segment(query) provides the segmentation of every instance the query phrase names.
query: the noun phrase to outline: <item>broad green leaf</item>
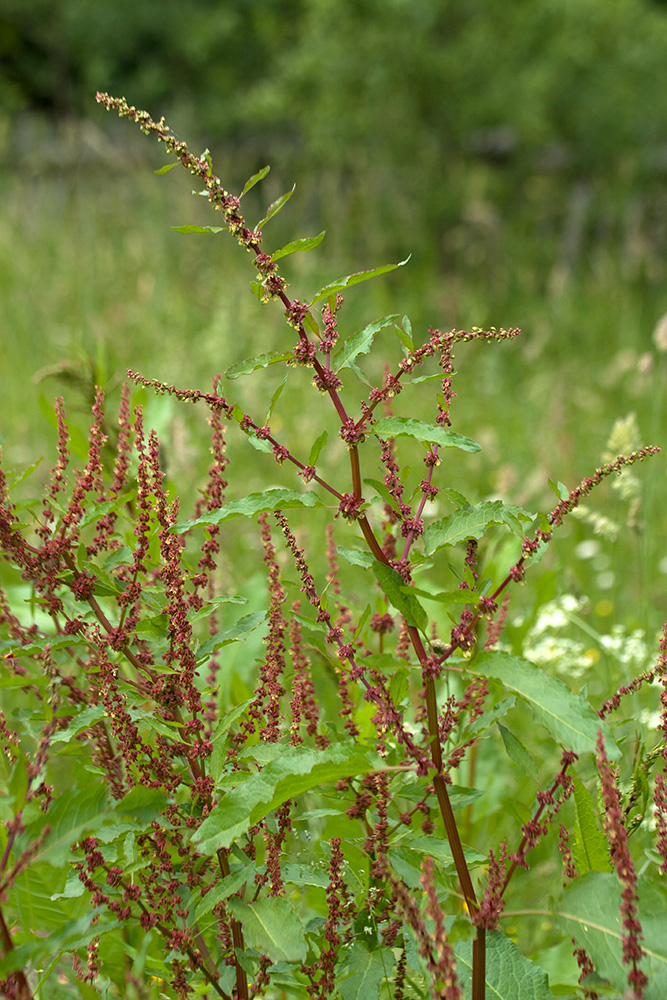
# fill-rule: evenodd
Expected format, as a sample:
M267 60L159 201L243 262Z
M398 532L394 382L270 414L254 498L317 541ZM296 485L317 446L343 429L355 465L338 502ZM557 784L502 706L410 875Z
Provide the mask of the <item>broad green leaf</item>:
M183 234L216 234L220 232L225 231L227 227L217 227L193 225L182 225L184 226L170 227L172 231Z
M246 946L268 955L272 962L302 962L306 959L307 949L304 924L286 897L270 897L257 899L251 905L235 898L230 900L228 905L231 912L242 924Z
M387 273L405 265L410 258L409 257L404 260L396 264L385 265L367 271L357 272L329 283L321 288L315 295L309 304L311 306L343 290L356 284L382 274Z
M7 953L0 961L0 976L5 976L10 972L28 965L38 966L64 952L86 947L96 937L100 937L121 925L121 921L109 920L108 915L98 923L93 924L93 919L105 911L103 907L93 908L86 914L68 922L54 933L44 938L38 938L20 945Z
M592 871L597 872L610 872L612 869L609 856L609 846L605 836L599 826L597 817L592 802L591 794L580 779L576 778L574 784L575 818L574 832L575 836L572 848L572 855L579 875L585 875Z
M569 491L563 483L559 481L555 484L553 480L549 479L548 482L549 487L551 488L559 499L560 500L567 500L569 497Z
M169 798L162 789L137 785L118 802L113 811L120 818L129 818L134 822L145 828L164 811L169 802Z
M262 624L266 619L266 613L261 611L246 615L228 629L212 637L200 645L196 651L196 658L198 663L211 656L211 654L219 649L248 635Z
M202 853L211 853L222 847L228 847L251 826L258 822L289 799L305 791L344 778L384 769L382 762L372 751L365 751L352 744L338 744L321 751L292 747L283 747L280 756L266 765L260 772L239 772L233 776L240 782L237 787L221 797L217 805L192 837Z
M295 183L291 190L287 192L277 199L270 205L264 218L259 222L255 228L257 230L261 230L268 221L280 212L284 206L291 197L296 187Z
M533 515L519 507L512 505L506 505L500 500L482 502L474 506L465 506L428 526L424 532L424 545L426 554L430 555L444 546L451 546L470 539L480 539L490 525L506 524L515 533L523 536L522 521L533 521Z
M211 912L218 903L230 897L242 887L247 881L254 876L254 865L247 865L234 870L212 889L206 895L195 909L195 918L198 922L204 916Z
M46 823L51 827L50 833L38 851L31 859L31 864L45 862L56 868L61 868L69 862L71 845L85 836L97 833L110 816L111 812L103 786L92 784L85 789L71 788L56 799L46 816L28 827L25 833L33 838Z
M520 740L507 728L498 722L497 725L506 750L509 757L522 768L522 770L537 782L538 778L537 766L529 752Z
M291 242L271 254L273 260L276 261L282 258L297 252L309 252L321 244L325 234L324 230L315 237L299 239Z
M347 560L350 564L359 566L366 568L372 566L375 561L373 556L369 552L355 549L349 549L339 545L337 548L337 553Z
M154 171L155 175L161 175L165 174L180 165L180 161L175 161L177 162L169 163Z
M472 668L475 675L495 677L501 680L504 686L529 702L536 720L547 729L556 743L579 754L596 752L597 730L602 729L605 739L607 753L610 760L619 760L621 752L611 737L607 726L587 701L575 694L559 679L552 676L523 658L499 651L488 651L475 658Z
M627 988L628 967L622 964L622 941L624 933L620 919L621 886L615 873L591 872L574 880L564 891L557 908L557 921L567 937L574 937L578 947L585 948L594 963L595 971L624 993ZM639 915L643 936L641 945L646 954L639 965L650 981L644 992L645 1000L663 1000L667 995L667 935L665 931L665 915L667 911L667 889L640 876L638 880Z
M396 321L398 315L392 315L374 321L361 330L356 332L340 344L334 356L334 366L337 373L347 366L349 362L355 360L358 356L368 353L372 345L373 339L377 333Z
M241 200L248 191L249 191L268 174L271 166L267 165L249 178L244 187L239 197Z
M438 425L410 418L392 417L386 417L376 422L371 430L379 437L385 439L406 436L422 442L434 443L444 447L454 447L470 453L481 451L481 446L476 442L460 434L448 430Z
M72 721L66 729L58 731L51 736L51 745L59 742L68 743L80 733L85 731L93 725L106 717L106 709L102 706L98 705L85 709L74 717Z
M322 450L326 444L328 439L328 434L325 429L315 440L312 446L309 454L308 465L315 466L316 463Z
M261 493L252 493L240 500L230 502L217 510L190 521L182 522L174 526L175 533L183 533L201 525L218 524L237 517L253 517L262 512L285 509L322 507L323 503L317 494L310 492L303 493L281 488L274 488Z
M291 352L269 352L252 358L245 359L230 366L224 373L227 378L234 379L240 376L248 374L273 364L285 361L292 357Z
M370 951L362 943L356 942L345 951L343 960L336 970L336 992L345 1000L376 1000L381 995L380 988L383 980L391 975L396 960L392 949L383 947Z
M391 567L377 560L373 560L372 569L382 589L393 606L402 614L408 625L417 627L420 631L425 632L428 625L428 617L426 612L419 602L416 596L410 593L411 588L405 586L405 582L399 573Z
M553 994L549 988L547 973L529 960L524 957L512 940L500 931L491 931L486 934L486 957L485 1000L553 1000ZM457 974L459 982L465 989L465 996L469 998L472 985L472 941L458 941L454 946L457 962Z

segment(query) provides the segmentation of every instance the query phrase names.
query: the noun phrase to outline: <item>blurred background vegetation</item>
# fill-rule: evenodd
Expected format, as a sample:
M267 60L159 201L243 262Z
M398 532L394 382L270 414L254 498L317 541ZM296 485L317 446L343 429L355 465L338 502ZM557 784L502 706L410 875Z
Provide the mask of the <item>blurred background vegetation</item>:
M51 466L55 446L46 416L54 394L63 392L75 425L86 429L85 394L95 379L105 386L114 405L126 367L169 382L206 388L211 375L241 358L292 342L278 309L261 305L249 295L250 263L226 237L176 235L169 226L214 223L204 199L191 198L191 180L177 171L155 178L165 153L127 124L105 114L93 101L96 90L107 90L167 120L195 151L210 147L216 172L233 192L267 162L273 171L244 201L250 222L296 181L296 195L265 231L267 249L327 229L321 250L289 259L285 271L299 299L341 274L412 256L408 266L351 292L340 316L346 334L379 316L408 313L419 341L433 327L522 326L523 336L510 345L460 347L453 426L483 443L481 456L448 459L452 483L475 499L494 496L545 509L552 505L549 476L571 487L601 461L616 418L625 418L623 445L667 444L662 403L667 365L666 277L667 219L667 4L652 0L234 0L165 0L158 8L144 0L3 0L0 10L0 280L1 418L5 462L18 469L45 454L44 470ZM640 469L636 504L605 486L590 504L622 530L571 521L541 598L566 590L590 596L590 622L603 631L620 608L629 627L654 632L665 616L665 464L663 455ZM169 474L189 488L206 467L206 450L196 438L206 421L161 400L152 403L152 419L169 442ZM272 423L301 454L308 453L315 412L304 381L304 404L277 408ZM234 438L229 449L251 487L293 479ZM229 386L259 418L280 376L271 371ZM411 412L433 417L427 382L408 404ZM387 340L386 359L397 362L400 345ZM324 461L339 462L342 454L333 447Z

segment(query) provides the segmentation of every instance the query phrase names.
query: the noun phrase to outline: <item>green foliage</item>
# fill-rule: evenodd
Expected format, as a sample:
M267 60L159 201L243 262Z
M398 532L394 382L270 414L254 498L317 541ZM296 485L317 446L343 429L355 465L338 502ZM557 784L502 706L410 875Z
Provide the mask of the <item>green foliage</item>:
M209 153L196 157L165 126L121 101L99 94L99 100L154 134L201 181L224 226L177 227L182 233L230 232L256 264L256 297L284 311L289 338L276 349L233 362L206 393L131 374L114 424L96 387L88 442L71 440L62 399L49 414L58 434L57 459L42 494L24 500L27 472L0 472L2 759L3 849L1 883L3 989L27 1000L59 984L81 997L281 996L359 998L460 996L536 1000L553 995L546 970L562 960L563 943L576 938L579 964L607 992L638 984L648 998L664 992L665 747L662 716L658 748L649 750L647 729L631 739L621 707L634 695L660 714L659 698L648 682L665 678L665 632L654 665L637 661L618 694L604 703L580 687L577 673L557 677L538 641L582 605L553 599L548 574L536 579L536 609L529 621L508 621L508 601L594 488L658 450L638 445L631 420L614 431L629 442L629 454L610 453L575 489L556 486L556 507L546 514L497 499L468 500L453 461L477 461L481 444L452 429L454 352L462 342L511 342L517 329L430 330L420 346L407 316L392 312L341 335L342 291L408 263L372 268L326 284L303 301L289 298L276 261L318 246L322 237L290 241L272 256L215 174ZM190 402L208 410L210 465L194 503L182 507L150 419L149 390L175 408ZM336 415L328 430L315 408L294 407L293 383L304 371ZM234 402L223 394L282 365L283 381ZM437 378L428 420L397 397ZM230 456L235 441L251 446L261 490ZM631 646L625 632L616 646L588 627L588 637L626 666ZM621 498L637 515L641 480L635 477ZM292 191L273 201L261 225L284 207ZM442 518L428 506L443 499L456 510ZM291 415L296 432L288 445L281 434ZM182 493L192 495L192 471L184 471ZM268 173L264 167L245 185L244 195ZM561 847L567 888L553 858ZM646 821L652 796L656 829ZM275 468L291 486L274 484ZM554 615L547 628L538 607ZM572 980L570 963L557 982Z

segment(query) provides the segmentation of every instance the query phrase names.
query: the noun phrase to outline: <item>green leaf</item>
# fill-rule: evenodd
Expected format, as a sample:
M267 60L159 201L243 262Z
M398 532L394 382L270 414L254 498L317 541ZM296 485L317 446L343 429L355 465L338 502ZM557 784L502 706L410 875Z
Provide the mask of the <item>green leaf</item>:
M393 315L381 318L371 323L342 342L334 354L334 366L337 373L345 368L360 355L368 353L372 345L373 339L377 333L396 321L398 315Z
M342 278L336 280L322 287L315 295L309 304L311 306L319 302L328 297L356 284L382 274L387 273L405 265L410 258L409 257L404 260L396 264L385 265L367 271L357 272Z
M486 957L485 1000L553 1000L553 995L550 991L546 972L523 956L512 940L500 931L486 931ZM472 941L458 941L454 946L457 962L457 973L460 983L464 988L466 997L469 997L472 986Z
M336 971L336 992L345 1000L376 1000L381 994L380 987L383 980L391 975L396 960L392 949L383 947L370 951L362 943L356 942L344 952L344 958Z
M337 553L347 560L350 564L359 566L366 568L372 566L375 561L373 556L368 551L347 548L339 545L337 548Z
M267 165L249 178L244 187L239 198L242 199L246 193L252 189L255 185L266 177L270 170L270 166Z
M532 757L521 741L507 728L498 722L497 725L507 753L511 760L518 764L522 770L537 782L538 780L538 774L537 767Z
M204 916L211 912L218 903L228 898L238 891L253 875L255 870L253 865L246 865L234 870L212 889L206 895L195 909L195 918L198 922Z
M627 988L628 967L622 964L622 941L624 934L620 919L621 888L615 873L591 872L574 880L564 891L557 909L558 923L567 937L574 937L578 947L585 948L594 963L596 972L610 982L623 994ZM648 975L649 983L644 992L645 1000L663 1000L667 995L667 936L665 932L665 914L667 910L667 889L640 876L638 880L639 915L643 936L641 945L646 954L639 966Z
M317 438L313 444L309 455L308 464L310 466L315 466L318 458L323 448L326 444L328 439L328 434L325 429Z
M291 190L284 194L270 205L264 218L259 222L255 228L257 230L261 230L266 223L272 218L279 213L284 206L291 197L296 187L295 183Z
M413 353L415 349L412 334L412 329L410 321L408 317L404 316L401 322L401 325L395 324L395 333L399 340L409 353ZM435 376L441 380L442 378L442 374Z
M523 658L499 651L488 651L475 658L472 669L476 675L495 677L501 680L504 686L529 702L536 720L547 729L556 743L579 754L596 752L597 731L601 728L605 737L607 754L610 760L618 760L622 754L611 736L607 726L587 701L575 694L561 681Z
M227 227L217 227L193 225L184 225L182 226L174 226L170 227L172 231L183 234L216 234L220 232L225 231Z
M323 239L326 231L323 231L314 237L299 239L291 242L271 254L273 260L276 261L291 254L299 252L309 252L316 247L319 246Z
M91 785L87 789L69 788L66 793L58 797L46 815L27 828L26 834L35 833L43 827L45 820L52 829L40 849L31 859L31 864L36 864L43 861L56 868L60 868L69 863L71 845L83 837L97 832L110 815L110 811L104 787L99 785Z
M372 487L385 502L389 506L397 512L399 508L399 503L384 484L375 479L370 478L364 479L364 483Z
M239 517L254 517L259 513L283 509L320 507L324 506L318 495L312 492L301 493L283 488L274 488L261 493L252 493L242 499L228 503L217 510L198 518L180 523L174 526L174 532L180 534L200 525L218 524Z
M196 655L198 664L212 655L211 654L219 649L248 635L266 620L266 613L261 611L245 615L231 627L225 631L217 634L203 643L197 648Z
M480 735L490 728L499 719L505 716L516 704L516 699L513 694L502 700L471 723L467 728L468 735Z
M281 747L280 756L265 765L260 772L240 772L233 774L240 782L238 786L224 795L193 836L193 840L203 853L212 853L222 847L228 847L251 826L258 822L289 799L303 792L340 779L383 769L383 762L371 751L364 751L354 744L336 744L320 752L299 747Z
M265 424L268 426L275 407L283 391L289 377L289 371L277 386L272 395L266 417Z
M118 802L114 809L114 813L120 818L129 818L134 822L145 828L155 819L159 816L169 803L169 798L162 789L137 785Z
M428 625L428 617L426 612L419 602L416 596L412 594L399 573L391 567L377 560L373 560L372 569L382 589L393 606L402 614L408 625L417 627L420 631L425 632Z
M292 356L292 352L267 352L267 353L240 361L230 366L223 374L230 379L235 379L243 375L249 374L259 369L263 369L273 364L289 360Z
M165 174L180 165L180 160L172 163L167 164L156 170L153 172L157 175L161 175Z
M519 536L523 535L522 521L532 521L534 516L522 508L506 504L499 500L483 502L474 506L461 507L453 513L429 525L424 532L424 545L426 554L430 555L442 547L455 545L472 538L477 539L481 538L489 526L504 524Z
M247 946L267 955L274 962L305 962L307 950L303 923L288 899L284 897L259 898L251 905L235 898L230 900L228 905L233 916L242 923L245 942Z
M593 806L591 794L580 779L576 778L574 783L575 823L574 829L575 839L572 848L572 856L579 874L584 875L592 871L601 872L610 872L612 868L609 857L609 847L605 836L599 826L598 820Z
M410 418L388 417L375 422L371 431L379 437L384 439L405 436L424 442L434 443L444 447L454 447L470 453L481 451L481 446L474 441L455 432L449 431L437 425Z
M59 742L68 743L80 733L88 729L93 725L106 717L106 709L102 706L94 706L84 710L76 715L72 721L66 729L58 731L51 736L51 745Z
M86 946L96 937L100 937L121 925L120 921L110 920L107 915L98 923L93 924L94 918L105 912L103 907L91 908L88 913L69 922L47 937L29 941L9 951L0 961L0 975L4 976L27 965L40 966L45 960L49 961L65 951L70 952Z

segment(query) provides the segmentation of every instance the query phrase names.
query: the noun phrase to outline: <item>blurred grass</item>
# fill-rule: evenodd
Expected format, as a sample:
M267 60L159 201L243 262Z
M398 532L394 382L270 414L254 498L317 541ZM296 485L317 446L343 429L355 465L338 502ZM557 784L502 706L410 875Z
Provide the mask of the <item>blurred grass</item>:
M418 342L427 337L427 327L522 326L523 336L506 345L461 344L456 356L454 427L484 445L480 455L446 454L439 483L461 489L473 502L491 495L544 510L555 505L548 478L572 487L599 464L615 419L636 412L641 443L666 445L662 402L667 362L650 337L666 303L660 283L665 268L640 232L630 233L627 204L606 211L608 238L592 242L572 234L577 192L546 220L547 191L535 181L523 212L504 219L488 200L493 171L471 170L460 225L443 235L441 266L414 233L414 259L403 269L350 291L340 316L344 336L381 315L409 313ZM252 264L227 235L187 236L171 232L169 226L217 221L203 198L191 198L191 182L177 171L158 178L151 171L163 162L157 153L148 162L131 158L110 168L82 166L67 173L17 173L0 177L6 211L0 226L0 346L3 358L1 425L6 466L20 468L44 453L43 476L54 460L54 437L38 401L63 393L71 419L84 431L87 425L86 393L95 379L105 386L113 415L126 368L178 386L208 388L212 375L243 358L290 345L293 337L275 303L264 307L249 294ZM545 598L564 589L591 594L592 621L602 630L619 610L628 626L654 632L664 619L665 563L664 458L664 454L639 467L643 503L637 527L624 529L616 542L600 539L596 558L578 558L576 545L592 536L591 528L571 519L539 571ZM308 188L308 178L297 178L304 188L264 230L268 250L321 229L320 209L330 230L321 249L285 261L291 295L305 300L318 287L339 275L399 259L413 248L365 234L356 253L348 238L355 218L326 208L327 179ZM134 392L148 402L150 418L165 441L169 476L189 508L207 466L206 413ZM345 457L328 401L313 394L305 371L294 371L271 419L272 428L305 463L313 439L327 426L330 441L321 459L326 472L344 468ZM229 429L230 497L274 483L294 486L292 472L249 448L245 439ZM226 392L262 423L274 390L284 373L275 367L228 383ZM278 170L243 201L250 222L260 218L267 204L292 185ZM433 382L405 390L395 411L433 419ZM401 355L399 342L386 330L376 341L377 354L361 364L372 380L379 380L385 360L395 367ZM587 505L626 525L627 507L606 484L594 494ZM233 191L246 180L235 161L223 157L214 167ZM366 393L352 375L346 382L350 410ZM532 587L513 598L512 606L532 607ZM400 464L415 459L399 442ZM423 471L416 463L410 478L417 485ZM379 469L364 465L363 476L378 476Z

